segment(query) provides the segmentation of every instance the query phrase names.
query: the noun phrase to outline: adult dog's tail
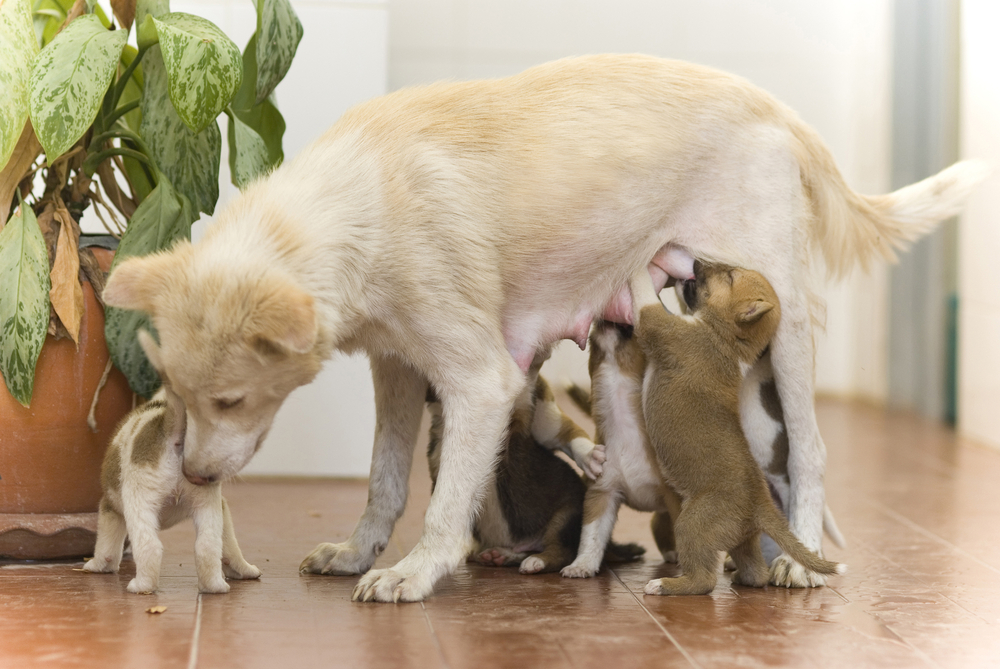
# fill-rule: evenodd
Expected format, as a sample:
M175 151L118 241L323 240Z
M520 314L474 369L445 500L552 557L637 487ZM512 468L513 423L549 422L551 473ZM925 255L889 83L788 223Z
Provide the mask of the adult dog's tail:
M990 167L983 161L969 160L956 163L933 176L885 195L867 196L856 193L845 183L829 151L815 131L801 123L793 123L790 128L796 139L794 149L800 166L802 183L811 205L813 217L812 237L821 250L830 274L843 277L857 264L865 269L874 256L895 261L895 250L904 248L930 231L941 221L959 213L971 193L990 173Z

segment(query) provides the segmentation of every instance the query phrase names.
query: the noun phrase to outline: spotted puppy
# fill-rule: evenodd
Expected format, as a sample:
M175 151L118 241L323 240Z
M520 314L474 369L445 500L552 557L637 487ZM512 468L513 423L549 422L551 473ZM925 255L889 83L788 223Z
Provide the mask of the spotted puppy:
M125 537L130 539L137 574L126 587L131 593L151 593L157 590L163 548L157 533L187 518L193 518L196 530L195 557L200 593L226 593L231 588L225 579L256 579L262 574L258 568L246 562L238 546L229 510L219 482L195 484L187 480L182 470L182 455L185 433L185 410L182 402L164 383L164 387L149 401L133 410L119 425L109 444L102 467L101 480L104 494L100 502L95 556L85 564L84 569L93 572L117 572L122 559ZM148 352L148 334L142 331L139 338Z
M578 547L586 484L570 465L555 455L554 450L562 450L592 479L600 476L605 458L603 445L595 445L583 430L561 411L548 384L538 373L541 361L536 360L529 370L530 383L515 404L508 435L495 470L494 478L487 488L474 529L474 537L478 545L472 552L472 560L490 566L518 566L522 574L556 571L573 561ZM440 470L441 446L444 424L441 401L430 391L428 400L432 421L428 454L432 479L435 484ZM637 559L645 550L636 544L621 545L611 542L609 535L605 553L609 561L627 561Z

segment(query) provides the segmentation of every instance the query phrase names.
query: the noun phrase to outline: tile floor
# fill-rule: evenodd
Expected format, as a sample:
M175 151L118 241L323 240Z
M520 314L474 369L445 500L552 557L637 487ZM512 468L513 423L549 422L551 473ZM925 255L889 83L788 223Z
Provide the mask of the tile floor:
M229 595L198 596L192 556L193 528L188 523L164 532L165 554L160 592L151 596L130 595L124 589L135 567L127 561L120 575L94 575L73 570L83 563L24 564L0 562L0 669L99 667L157 668L466 667L805 667L999 667L1000 655L1000 453L962 440L937 424L908 415L882 412L859 404L820 401L819 420L829 451L828 500L850 545L844 551L829 546L827 554L848 564L851 571L816 591L732 587L724 574L713 596L665 599L641 594L646 580L671 572L660 562L644 515L624 510L615 537L644 544L650 552L644 562L609 569L588 581L562 579L557 575L521 576L513 570L466 565L439 585L436 595L424 603L404 605L354 604L349 597L357 577L299 576L298 563L318 542L346 538L364 507L367 489L361 481L256 479L229 484L227 491L244 554L265 573L259 582L233 582ZM418 456L413 475L410 505L378 566L389 566L416 542L429 491L425 459ZM146 613L154 605L167 607L163 614Z

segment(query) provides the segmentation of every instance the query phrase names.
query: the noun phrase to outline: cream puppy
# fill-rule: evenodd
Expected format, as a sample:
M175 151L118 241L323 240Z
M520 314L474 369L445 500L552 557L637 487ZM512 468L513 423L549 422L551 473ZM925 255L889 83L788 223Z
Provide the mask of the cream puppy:
M120 566L125 538L129 537L137 572L126 588L131 593L151 593L157 591L163 548L157 532L191 517L196 527L195 558L199 588L201 593L226 593L231 589L225 579L257 579L261 573L258 568L246 562L238 546L229 510L218 481L211 484L194 483L186 479L182 471L182 449L184 437L184 410L179 398L165 385L155 396L125 417L110 441L102 467L101 480L104 494L100 502L95 556L84 565L86 571L116 573ZM151 339L144 330L140 335L147 347Z
M603 55L559 60L508 78L405 89L365 103L347 112L328 133L223 208L198 244L181 243L166 253L120 262L103 293L108 305L148 312L161 337L160 359L187 411L184 468L206 484L233 475L254 455L284 399L296 387L308 383L334 351L367 353L372 363L377 422L367 510L346 542L320 544L304 561L307 572L360 574L355 600L420 601L463 560L480 500L534 355L563 337L584 344L594 318L626 322L632 319L631 279L647 266L661 287L670 275L690 279L690 267L674 262L677 249L695 258L758 270L766 276L781 300L783 316L771 350L789 438L789 516L793 531L814 551L821 543L825 452L813 411L812 264L819 255L836 274L885 256L956 212L986 173L978 164L960 163L929 179L886 196L859 196L846 185L821 139L788 108L741 78L700 66L637 55ZM369 571L406 505L408 476L428 385L436 389L445 417L440 475L425 518L423 539L392 568Z

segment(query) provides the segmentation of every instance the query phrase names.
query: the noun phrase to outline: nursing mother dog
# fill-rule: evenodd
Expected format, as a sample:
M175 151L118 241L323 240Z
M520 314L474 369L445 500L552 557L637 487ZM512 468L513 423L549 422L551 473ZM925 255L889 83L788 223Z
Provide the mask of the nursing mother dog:
M436 85L399 91L352 108L322 138L228 205L198 244L181 243L166 253L124 261L109 279L104 298L109 305L148 311L160 335L159 359L188 412L183 468L195 480L213 481L236 474L260 446L283 400L293 388L308 383L335 350L368 353L374 381L377 422L367 508L347 542L319 545L302 563L303 572L362 575L353 598L389 602L421 600L464 559L476 508L531 361L563 337L584 345L593 318L631 321L630 277L647 265L655 287L692 276L691 258L761 271L780 297L783 313L771 355L789 434L790 527L810 550L821 549L825 449L814 417L810 268L817 251L836 274L883 256L955 213L984 174L978 164L960 163L929 179L886 196L862 197L847 188L821 139L789 109L741 78L696 65L635 55L600 55L556 61L505 79ZM418 545L392 568L369 571L405 507L408 478L428 384L443 403L445 423L439 475ZM806 585L805 576L790 568L787 585Z

